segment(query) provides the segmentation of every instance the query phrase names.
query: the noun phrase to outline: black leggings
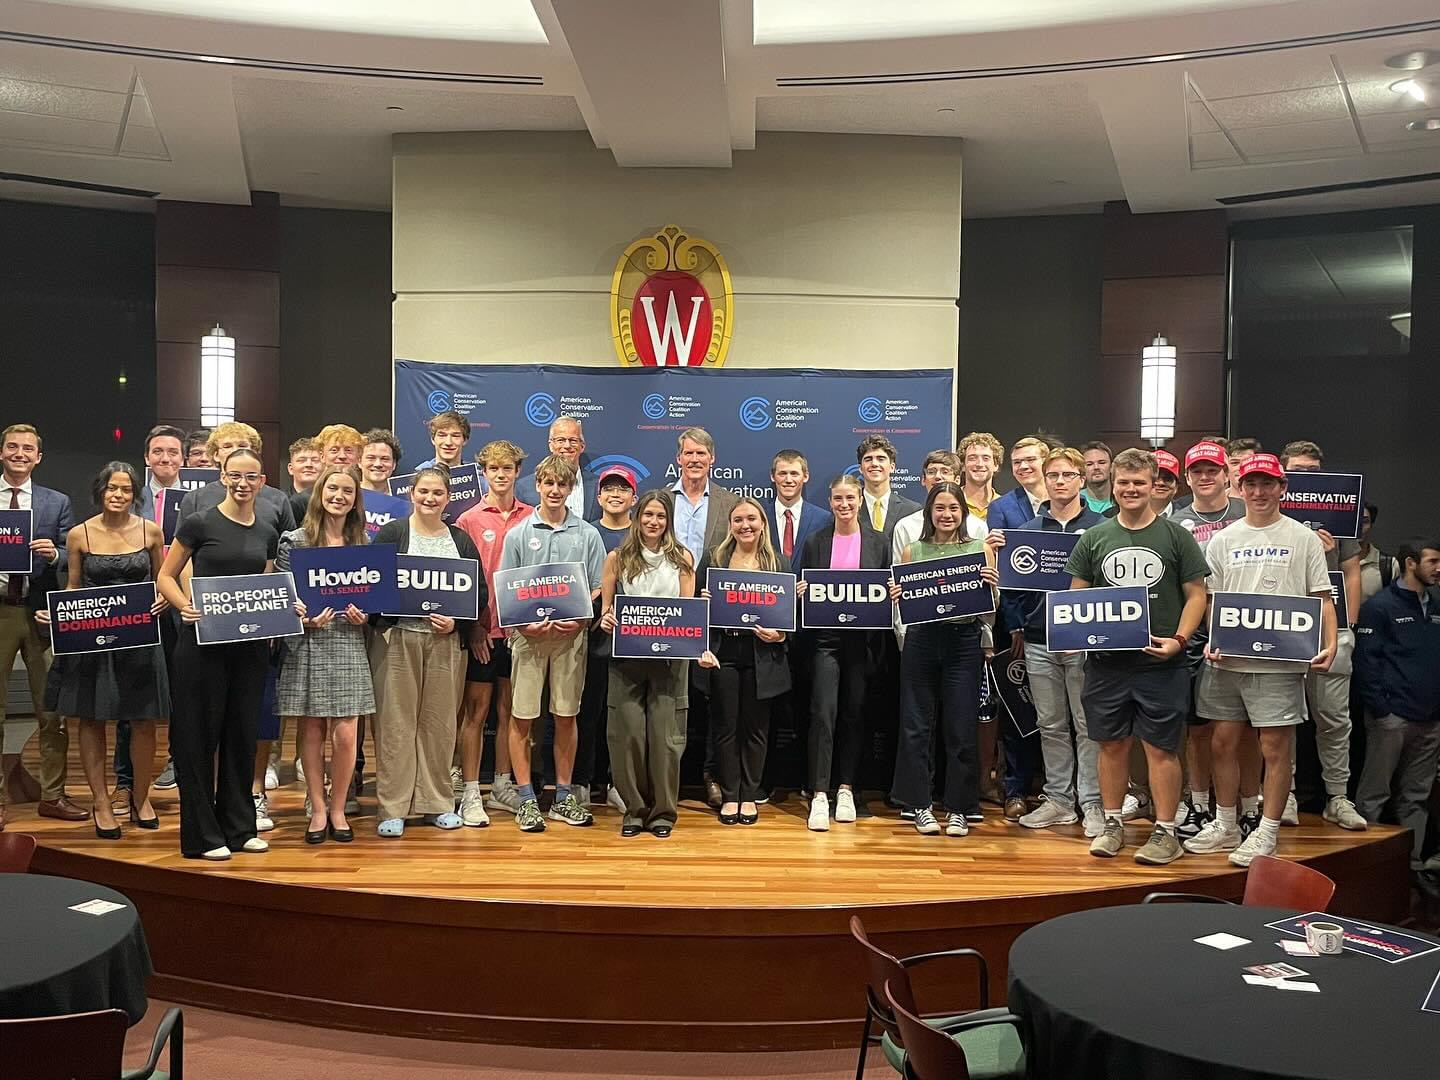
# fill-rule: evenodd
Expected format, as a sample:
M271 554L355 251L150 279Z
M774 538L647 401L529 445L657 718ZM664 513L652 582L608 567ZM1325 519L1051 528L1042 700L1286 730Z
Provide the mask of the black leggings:
M808 740L808 779L811 792L824 793L839 785L856 786L863 745L866 684L869 673L869 634L856 632L822 633L818 637L814 656Z
M983 664L977 624L941 622L910 627L902 654L901 687L901 720L892 796L900 804L917 809L931 806L931 748L937 721L945 770L943 807L951 812L966 813L979 808L978 731L979 690Z

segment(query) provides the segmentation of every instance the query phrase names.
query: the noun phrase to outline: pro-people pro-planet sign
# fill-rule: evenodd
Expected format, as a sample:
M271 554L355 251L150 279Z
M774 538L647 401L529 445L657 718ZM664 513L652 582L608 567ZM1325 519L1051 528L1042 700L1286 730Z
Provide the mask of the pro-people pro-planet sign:
M191 584L193 605L203 616L196 625L197 641L201 646L299 636L304 633L300 618L295 612L296 592L292 575L287 572L264 574L193 578Z

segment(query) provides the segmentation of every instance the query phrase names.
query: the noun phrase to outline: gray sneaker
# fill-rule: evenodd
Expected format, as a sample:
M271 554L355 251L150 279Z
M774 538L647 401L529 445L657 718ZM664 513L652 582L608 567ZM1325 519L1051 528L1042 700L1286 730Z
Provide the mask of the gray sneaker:
M164 767L153 783L153 787L163 790L175 789L177 785L173 760L167 760Z
M1030 829L1041 829L1056 825L1072 824L1078 820L1074 808L1043 798L1038 807L1019 818L1019 824Z
M518 788L512 780L494 783L485 803L487 810L514 814L518 814L522 806Z
M1094 803L1085 807L1083 813L1083 830L1086 837L1092 839L1098 837L1104 832L1105 818L1102 808Z
M1156 825L1148 840L1135 854L1134 858L1137 863L1149 865L1164 865L1172 862L1181 857L1184 852L1177 837L1160 825Z
M1092 842L1090 849L1091 854L1098 857L1109 858L1116 856L1125 845L1124 828L1122 821L1107 816L1104 820L1103 830Z
M521 831L531 833L545 831L545 820L538 806L538 801L532 798L523 802L516 813L517 824Z
M566 823L573 826L584 827L592 825L594 820L593 816L589 810L579 802L572 790L565 798L554 803L548 813L549 819Z
M591 790L589 785L583 785L577 784L572 786L572 791L575 796L577 802L582 806L588 806L591 802Z
M1322 814L1324 820L1348 830L1363 831L1367 829L1367 822L1358 812L1352 801L1343 795L1337 795L1329 798Z

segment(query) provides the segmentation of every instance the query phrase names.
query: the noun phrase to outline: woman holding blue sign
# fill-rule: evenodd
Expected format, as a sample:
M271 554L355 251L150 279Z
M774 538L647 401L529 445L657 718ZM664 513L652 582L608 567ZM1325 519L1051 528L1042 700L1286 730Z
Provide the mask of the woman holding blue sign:
M853 789L858 780L863 746L864 708L867 681L883 652L883 637L874 631L816 630L808 747L809 788L813 793L807 826L813 831L829 830L829 792L836 781L835 821L845 824L857 820ZM835 519L806 540L798 573L816 569L888 569L891 561L889 548L882 533L861 529L859 512L863 502L863 484L854 476L841 473L830 484L830 508Z
M688 705L688 662L684 660L610 659L608 697L610 716L607 738L615 787L626 807L620 835L630 838L647 829L659 838L668 838L676 821L681 760L685 746ZM649 597L694 597L695 573L688 550L678 542L673 527L673 504L667 491L651 490L641 496L624 541L606 557L602 578L602 632L613 634L617 625L614 607L616 594ZM704 667L716 667L717 659L708 650L699 662Z
M341 613L327 607L304 620L305 635L291 642L279 673L276 708L282 717L294 717L307 790L309 815L305 843L320 844L328 837L344 844L354 837L343 810L355 765L358 717L375 712L375 701L365 635L367 613L350 603ZM317 480L301 527L282 535L275 566L282 571L290 571L290 556L293 548L359 546L367 544L360 472L354 465L328 466ZM327 811L324 760L327 725L333 746L329 777L334 794Z
M403 836L406 818L421 817L427 823L446 830L461 828L449 772L456 739L456 719L461 700L473 621L432 613L426 616L376 617L372 657L376 709L378 834L391 839ZM442 520L449 503L449 472L443 465L422 467L415 475L410 492L412 516L383 525L373 542L394 545L398 554L479 561L479 552L467 533ZM488 600L483 579L477 584L481 606Z
M106 722L128 721L134 782L129 801L130 823L144 829L158 828L158 819L149 801L155 746L155 720L170 716L171 702L162 647L155 645L58 656L50 674L52 700L46 704L64 717L78 719L80 758L92 795L92 815L96 836L107 841L122 838L106 784ZM97 475L92 486L94 504L101 512L73 528L66 537L70 590L140 584L152 581L162 561L163 537L160 526L139 516L141 481L131 465L112 461ZM149 610L156 616L168 608L168 603L158 595ZM49 624L49 611L36 611L37 624Z
M767 747L772 700L791 690L791 679L784 632L757 625L749 629L714 629L711 633L711 650L719 661L715 670L699 669L695 686L710 699L710 720L715 729L715 758L723 798L718 817L722 824L754 824L759 821L758 803ZM711 566L738 570L790 573L790 562L772 547L763 506L751 497L741 496L730 511L728 536L703 558L696 574L702 582ZM702 597L709 598L709 589L702 589Z
M946 755L944 807L948 812L944 833L961 838L968 834L967 813L978 812L980 796L978 757L978 707L984 660L993 655L993 613L910 625L902 654L900 727L892 795L898 803L916 809L915 828L921 835L937 835L943 830L932 810L931 748L938 711L942 752ZM985 543L967 536L964 488L944 481L931 488L926 501L921 535L902 555L902 564L985 552ZM994 596L999 575L991 564L980 569L980 576ZM893 586L892 596L899 600L900 586Z

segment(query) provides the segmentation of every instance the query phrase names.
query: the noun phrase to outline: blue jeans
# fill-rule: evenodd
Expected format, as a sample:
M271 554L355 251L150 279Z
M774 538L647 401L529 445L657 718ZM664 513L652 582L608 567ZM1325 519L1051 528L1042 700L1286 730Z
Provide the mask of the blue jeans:
M979 808L978 727L979 691L983 668L977 624L935 623L909 627L901 657L901 713L892 796L898 803L917 809L931 806L931 748L933 731L938 720L946 763L943 801L947 811L963 813Z
M1084 654L1066 655L1048 652L1043 645L1027 642L1025 655L1029 685L1037 716L1040 745L1045 771L1044 791L1047 799L1061 807L1076 809L1077 789L1079 808L1101 804L1098 777L1098 747L1090 740L1081 698L1084 679Z

